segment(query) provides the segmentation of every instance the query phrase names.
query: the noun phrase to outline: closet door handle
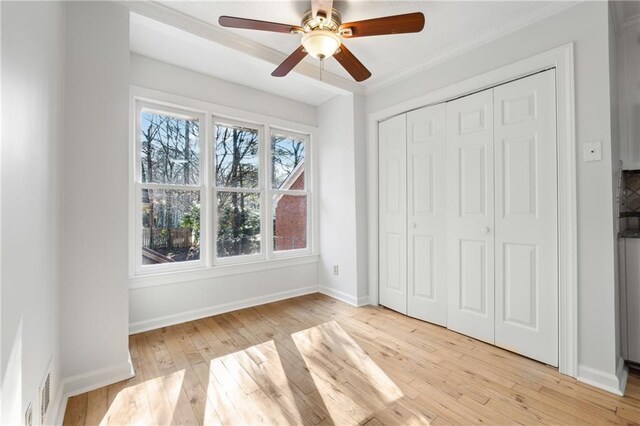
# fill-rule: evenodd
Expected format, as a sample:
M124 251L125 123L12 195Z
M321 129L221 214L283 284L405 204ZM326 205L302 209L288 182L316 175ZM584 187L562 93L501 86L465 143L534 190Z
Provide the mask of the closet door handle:
M481 231L484 234L488 234L490 232L490 228L488 227L483 227Z
M415 222L412 223L412 228L415 229L417 228L417 223Z

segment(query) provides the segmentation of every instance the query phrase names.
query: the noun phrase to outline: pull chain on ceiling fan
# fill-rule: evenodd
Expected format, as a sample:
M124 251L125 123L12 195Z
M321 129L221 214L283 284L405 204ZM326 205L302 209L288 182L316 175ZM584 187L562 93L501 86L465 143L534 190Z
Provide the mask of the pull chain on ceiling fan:
M301 26L283 24L237 17L223 16L219 17L219 24L224 27L257 30L302 35L301 45L272 72L272 76L279 77L285 76L299 63L305 58L307 54L322 61L327 58L333 56L357 82L365 80L371 76L370 71L347 49L341 40L350 38L419 32L424 28L425 20L424 16L421 12L390 16L346 23L342 24L340 14L332 8L333 0L311 0L311 9L304 14Z

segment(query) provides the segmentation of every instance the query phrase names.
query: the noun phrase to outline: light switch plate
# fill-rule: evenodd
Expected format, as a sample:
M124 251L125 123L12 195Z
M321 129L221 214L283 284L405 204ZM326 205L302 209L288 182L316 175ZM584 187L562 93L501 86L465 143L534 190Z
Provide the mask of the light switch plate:
M589 162L598 161L602 160L602 154L601 141L595 142L583 143L583 162Z

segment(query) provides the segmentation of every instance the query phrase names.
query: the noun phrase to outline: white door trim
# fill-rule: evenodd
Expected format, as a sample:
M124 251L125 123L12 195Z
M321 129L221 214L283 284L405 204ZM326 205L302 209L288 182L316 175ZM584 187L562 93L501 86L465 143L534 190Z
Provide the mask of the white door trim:
M368 130L367 164L368 168L368 221L369 299L371 304L378 305L378 140L377 127L379 122L393 116L415 109L449 100L550 68L556 68L557 135L558 151L558 194L559 314L559 372L574 377L578 374L577 350L578 346L577 295L577 218L575 114L574 45L570 43L429 93L368 114L367 122Z

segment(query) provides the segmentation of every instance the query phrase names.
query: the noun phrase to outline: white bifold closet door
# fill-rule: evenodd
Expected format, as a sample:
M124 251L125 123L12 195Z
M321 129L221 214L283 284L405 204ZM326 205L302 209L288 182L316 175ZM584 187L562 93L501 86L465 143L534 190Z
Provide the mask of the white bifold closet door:
M550 70L447 103L448 139L448 274L449 284L447 321L449 328L555 366L558 361L557 181L557 166L555 116L555 73Z
M382 305L402 313L407 313L407 189L406 165L407 161L406 126L406 113L379 123L379 231L379 298Z
M447 103L447 119L448 213L447 229L448 295L448 328L490 343L494 344L494 203L493 172L494 168L493 137L493 90L490 89Z
M446 210L446 104L440 104L409 112L407 118L407 201L408 211L407 272L408 276L407 315L441 325L446 325Z
M496 305L495 344L554 366L558 366L558 300L557 203L557 165L555 71L550 70L494 88L495 190L495 253Z

